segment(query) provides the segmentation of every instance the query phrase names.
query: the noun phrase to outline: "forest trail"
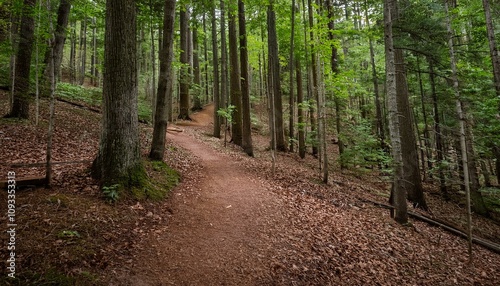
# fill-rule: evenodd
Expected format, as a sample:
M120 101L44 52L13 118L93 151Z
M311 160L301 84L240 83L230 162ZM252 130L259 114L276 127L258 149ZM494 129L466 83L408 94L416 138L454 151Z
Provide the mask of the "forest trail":
M139 285L252 285L264 283L263 278L269 270L265 262L272 251L270 242L269 227L276 225L279 214L276 201L276 194L266 190L261 180L253 175L246 173L244 168L228 156L218 153L207 145L200 142L187 132L168 133L167 138L198 158L201 169L201 181L191 189L183 183L172 193L172 215L168 218L164 231L150 241L146 242L145 249L150 242L152 249L147 250L143 258L137 260L145 263L136 267L119 279L118 284ZM189 125L194 126L205 126L211 123L213 107L209 105L202 111L192 115L193 122L182 121L179 127L190 129Z

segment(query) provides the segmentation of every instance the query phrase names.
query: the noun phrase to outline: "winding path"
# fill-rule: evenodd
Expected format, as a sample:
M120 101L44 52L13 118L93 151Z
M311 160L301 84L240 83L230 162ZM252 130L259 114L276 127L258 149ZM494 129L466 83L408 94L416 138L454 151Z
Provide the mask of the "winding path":
M227 156L218 152L191 136L186 131L173 134L169 133L167 137L177 145L197 157L199 163L202 167L200 184L196 186L197 190L185 192L182 183L173 194L173 213L167 223L167 228L152 243L156 251L157 265L146 267L139 265L126 279L126 284L133 285L248 285L265 284L266 277L270 277L270 267L266 265L267 257L272 254L270 230L280 216L277 206L275 194L267 190L263 183L254 175L246 173L244 168ZM193 116L193 125L198 126L208 124L207 119L214 108L209 108Z

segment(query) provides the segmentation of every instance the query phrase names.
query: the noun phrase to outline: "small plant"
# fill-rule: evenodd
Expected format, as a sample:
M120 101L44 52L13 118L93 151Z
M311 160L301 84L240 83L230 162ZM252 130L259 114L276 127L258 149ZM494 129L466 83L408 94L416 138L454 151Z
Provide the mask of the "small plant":
M107 186L103 186L102 189L104 195L106 199L107 200L112 203L115 203L119 198L118 190L120 185L118 184L113 184L115 185Z
M225 118L226 119L228 123L232 123L232 114L233 114L236 107L237 106L231 105L230 105L226 108L220 108L217 112L218 115Z
M59 231L58 237L61 238L79 238L82 236L76 231L68 230L64 230L60 232Z

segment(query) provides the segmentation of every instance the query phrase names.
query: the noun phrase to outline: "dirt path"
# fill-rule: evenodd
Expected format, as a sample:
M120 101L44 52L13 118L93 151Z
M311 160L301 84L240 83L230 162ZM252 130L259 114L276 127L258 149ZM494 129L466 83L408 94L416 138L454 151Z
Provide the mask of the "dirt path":
M173 193L172 214L167 223L166 229L152 241L154 251L148 250L144 259L151 261L151 254L156 255L155 264L148 263L134 267L133 271L126 274L118 282L121 286L125 282L130 285L252 285L264 283L269 274L270 268L266 263L268 255L272 252L269 233L269 228L275 224L279 214L274 193L267 191L262 181L252 175L246 173L244 169L226 155L218 153L206 144L200 142L186 132L174 133L166 137L198 158L198 162L202 166L200 183L192 190L183 189L183 184ZM206 116L214 109L209 107L202 112L194 115L192 125L199 126L209 124L211 116ZM190 128L184 125L180 128Z

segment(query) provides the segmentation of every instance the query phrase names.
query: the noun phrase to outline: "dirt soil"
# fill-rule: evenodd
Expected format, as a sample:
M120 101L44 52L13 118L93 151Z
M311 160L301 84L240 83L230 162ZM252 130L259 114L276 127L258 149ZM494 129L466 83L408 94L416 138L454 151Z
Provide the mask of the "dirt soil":
M90 178L87 165L55 167L55 182L51 189L22 190L18 195L19 242L17 251L21 280L13 283L2 274L0 285L40 285L47 281L60 281L49 285L396 285L498 285L500 281L500 255L475 245L473 263L468 263L466 240L416 220L408 227L400 226L391 219L388 211L363 202L360 198L386 202L388 186L378 174L333 170L328 185L320 184L316 158L309 156L303 160L290 153L278 154L276 173L272 174L267 137L254 133L255 159L245 156L239 147L229 144L225 148L222 139L211 138L213 107L208 106L202 111L192 115L193 122L178 122L167 135L166 162L182 173L182 181L164 202L132 201L126 200L115 205L105 203L95 181ZM59 119L56 130L56 160L91 160L95 155L98 139L99 115L60 103L57 108ZM10 162L43 162L44 123L40 128L25 124L0 123L1 156ZM462 226L465 220L463 209L456 205L443 203L429 190L427 198L434 212ZM496 222L474 216L475 234L500 242L500 228ZM141 139L144 155L150 143L151 126L142 125ZM41 175L43 170L26 168L17 170L20 175ZM34 275L21 275L33 272L43 274L45 279ZM6 234L2 231L0 240L6 241ZM0 253L3 258L7 253L4 246ZM0 166L3 175L8 167ZM331 154L335 153L335 146L331 144ZM56 274L75 279L59 278ZM5 216L0 223L5 226Z

